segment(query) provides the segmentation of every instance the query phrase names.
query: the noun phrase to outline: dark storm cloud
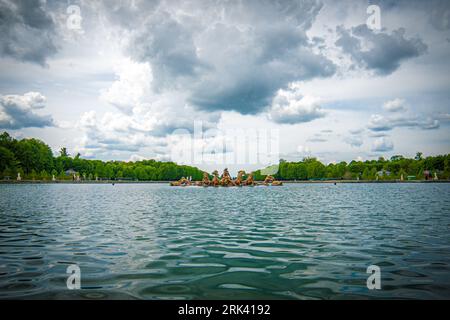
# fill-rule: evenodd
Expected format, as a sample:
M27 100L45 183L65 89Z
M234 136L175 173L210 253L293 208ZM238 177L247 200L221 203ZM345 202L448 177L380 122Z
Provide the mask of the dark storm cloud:
M337 31L339 35L336 45L342 48L343 51L351 56L352 60L360 66L372 70L381 75L389 75L398 69L402 61L423 55L427 50L427 46L418 38L406 38L404 29L393 30L391 34L383 32L375 32L371 30L365 24L349 29L338 27Z
M29 92L22 96L16 95L0 95L0 128L9 129L18 129L30 127L40 127L55 126L52 117L48 115L39 115L34 112L35 110L44 108L46 99L40 93L34 92Z
M449 30L450 28L450 1L446 0L443 0L439 1L435 1L434 6L433 4L430 16L430 23L438 30Z
M33 0L0 0L0 55L10 57L22 61L36 63L44 66L48 57L56 53L57 49L53 40L55 26L52 18L45 8L45 1Z
M190 101L202 109L209 110L236 110L244 114L249 113L257 113L269 105L277 91L281 88L285 88L292 81L311 79L317 77L326 77L332 75L335 71L335 65L323 56L316 55L308 50L297 48L294 52L285 52L272 59L266 61L257 59L244 63L239 59L229 64L227 69L221 72L209 74L206 78L198 83L192 92Z
M135 60L152 64L153 84L156 90L179 88L187 91L187 102L200 109L209 111L222 110L235 110L244 114L252 114L260 112L267 107L278 90L287 87L290 82L330 76L335 73L336 66L323 55L313 52L313 47L319 39L309 40L306 32L311 26L322 5L314 1L218 1L204 3L196 1L165 2L151 8L140 27L133 27L130 31L131 36L128 51Z
M177 77L190 76L195 76L197 68L201 67L202 63L200 62L196 53L196 48L192 38L192 32L185 28L170 15L166 12L158 12L152 16L143 26L142 30L134 35L129 51L134 58L139 61L149 61L153 68L154 74L157 75L158 82L160 86L169 86L174 83Z

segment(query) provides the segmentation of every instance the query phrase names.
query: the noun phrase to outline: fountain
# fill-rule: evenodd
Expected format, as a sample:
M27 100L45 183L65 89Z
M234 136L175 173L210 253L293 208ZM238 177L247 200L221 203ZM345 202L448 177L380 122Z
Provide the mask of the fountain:
M207 187L211 186L216 187L231 187L238 186L236 187L249 186L261 185L270 186L280 186L284 184L280 181L278 181L271 175L267 175L263 183L258 183L254 181L253 173L248 174L247 178L244 180L245 170L240 170L236 179L233 180L227 168L225 168L221 177L219 179L219 174L217 170L212 171L213 178L211 181L209 178L209 174L206 172L203 173L203 177L201 181L192 181L192 177L187 178L183 177L177 181L170 182L170 186L198 186Z
M220 185L226 187L230 186L234 186L234 184L233 180L232 180L227 168L225 168L223 172L222 177L220 181Z
M213 174L213 178L212 183L211 181L212 186L216 187L219 186L218 171L216 170L211 174Z
M241 170L238 173L238 175L235 181L234 180L234 185L237 186L242 186L243 178L244 173L245 175L245 171Z

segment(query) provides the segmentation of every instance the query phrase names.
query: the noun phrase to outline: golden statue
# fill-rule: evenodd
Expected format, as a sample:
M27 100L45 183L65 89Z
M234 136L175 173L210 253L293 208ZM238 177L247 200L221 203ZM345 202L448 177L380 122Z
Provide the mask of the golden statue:
M209 179L209 175L207 172L203 172L203 179L200 181L192 181L184 177L177 181L174 181L169 184L172 186L201 186L205 187L212 186L217 187L222 186L226 187L237 186L239 187L244 186L253 186L257 185L276 186L280 186L284 184L280 181L278 181L271 175L267 175L262 183L260 181L259 183L255 182L253 177L253 173L248 174L247 178L244 180L245 170L240 170L236 179L233 180L227 168L225 168L222 175L219 180L219 174L217 170L212 171L213 179L211 180Z
M234 183L229 173L227 168L225 168L223 172L222 177L220 181L220 185L228 187L229 186L233 186L234 184Z
M212 185L215 187L219 186L220 180L219 182L218 175L219 175L217 170L216 170L212 172L213 178L211 184Z
M263 184L267 186L267 185L276 186L281 186L283 182L275 180L275 178L273 176L269 175L267 175L263 183Z
M243 185L248 186L252 186L254 185L253 174L254 173L250 173L247 178L247 180L246 178L243 182Z
M206 186L208 186L212 183L211 182L209 179L209 174L206 172L203 173L203 178L201 182L201 185Z
M263 183L265 184L263 185L267 185L272 183L275 179L274 180L273 176L269 175L267 175Z
M180 186L181 185L180 181L172 181L174 182L170 182L170 186Z
M245 171L241 170L238 173L238 175L235 181L234 180L234 185L237 186L242 186L243 180L243 176L245 173Z
M191 185L191 181L190 181L184 177L183 176L180 180L173 182L170 183L171 186L189 186Z
M274 180L271 185L274 186L281 186L284 184L280 181Z

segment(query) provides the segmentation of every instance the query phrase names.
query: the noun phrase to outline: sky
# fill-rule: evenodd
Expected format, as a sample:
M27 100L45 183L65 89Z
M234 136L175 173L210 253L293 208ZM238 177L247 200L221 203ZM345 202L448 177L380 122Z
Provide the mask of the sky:
M450 1L363 1L213 0L207 1L117 0L103 1L0 0L0 129L17 138L35 137L45 141L55 152L65 146L71 154L91 159L132 161L150 159L191 164L206 170L229 168L232 173L241 168L249 170L277 163L279 158L297 162L306 157L315 157L325 163L386 158L400 154L411 158L419 151L427 155L450 154Z

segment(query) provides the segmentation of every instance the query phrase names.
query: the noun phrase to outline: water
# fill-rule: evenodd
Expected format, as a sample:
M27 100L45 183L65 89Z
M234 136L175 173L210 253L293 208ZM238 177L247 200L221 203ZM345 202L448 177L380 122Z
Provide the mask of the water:
M450 298L450 184L297 184L278 187L230 188L180 188L151 184L81 185L63 184L0 185L0 298L113 299L302 299L403 298L421 299ZM81 290L68 290L66 269L72 263L81 267ZM368 290L366 267L375 264L381 268L381 290Z

